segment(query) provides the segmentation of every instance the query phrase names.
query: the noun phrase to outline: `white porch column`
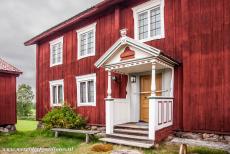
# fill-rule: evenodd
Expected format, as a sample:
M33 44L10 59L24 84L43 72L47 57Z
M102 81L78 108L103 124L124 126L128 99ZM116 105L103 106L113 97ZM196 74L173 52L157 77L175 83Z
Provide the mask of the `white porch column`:
M106 102L106 134L112 134L113 132L113 124L114 126L113 121L114 123L113 114L114 116L113 109L114 99L112 99L111 95L112 91L111 84L111 72L109 69L108 74L108 82L107 97L105 100Z
M109 69L108 74L108 85L107 94L107 98L111 98L112 89L111 86L111 72Z
M151 87L151 96L149 98L149 139L154 140L155 140L155 135L157 120L156 114L157 110L157 105L155 97L156 95L155 90L156 92L156 62L153 62L152 65L152 70Z
M172 73L171 79L170 92L170 97L173 97L174 95L174 68L172 66L171 71L172 71L171 75Z

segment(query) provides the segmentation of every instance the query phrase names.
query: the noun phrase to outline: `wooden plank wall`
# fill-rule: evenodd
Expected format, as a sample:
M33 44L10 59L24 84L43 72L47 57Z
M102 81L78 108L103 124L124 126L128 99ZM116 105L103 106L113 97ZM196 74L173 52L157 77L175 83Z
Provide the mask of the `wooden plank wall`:
M165 0L165 39L151 41L146 43L160 49L165 53L176 59L181 61L182 65L176 68L175 72L174 95L174 125L173 129L189 131L205 131L226 132L230 132L230 95L228 94L230 90L230 60L230 5L228 0L195 0L191 1L187 0ZM72 106L76 107L76 95L75 76L96 72L97 74L97 107L84 107L76 108L76 111L88 117L90 122L96 124L105 124L105 108L104 99L106 96L107 82L107 73L102 69L95 69L94 62L119 38L118 30L124 28L128 28L128 36L134 37L134 26L132 7L138 4L145 2L147 0L132 0L132 3L128 1L116 7L121 9L111 8L99 15L95 15L93 19L88 19L81 23L54 35L40 43L37 57L39 62L37 68L38 72L37 79L38 79L37 88L39 91L37 99L37 119L39 119L50 109L49 104L49 80L65 79L65 100L69 102ZM96 56L77 61L76 29L93 22L97 20L97 27ZM52 68L49 67L49 45L48 41L64 34L64 65ZM113 97L124 95L120 90L116 90L116 94L113 90ZM113 82L113 89L124 89L123 87Z
M185 27L183 32L186 38L183 40L185 44L183 47L182 55L183 67L183 129L186 131L206 131L223 132L230 133L230 105L228 95L230 80L228 73L230 73L228 60L230 51L229 44L230 29L229 24L230 6L228 1L224 0L214 1L216 0L195 0L193 1L188 1L182 3L186 9L182 10L188 12L182 15L182 22ZM188 25L186 27L187 21Z
M67 31L62 32L45 40L38 45L37 50L38 59L37 76L38 83L37 84L37 91L39 91L37 94L37 119L39 120L51 109L50 106L49 81L55 80L64 79L64 96L65 101L73 107L76 108L76 112L86 117L91 124L98 124L105 125L105 99L107 95L107 72L103 69L96 69L94 64L103 54L119 37L114 30L115 17L114 16L114 9L107 11L107 14L103 16L97 16L97 18L88 20L87 23L75 25L73 25L72 29ZM97 87L96 107L77 107L77 95L76 82L75 77L82 75L90 74L95 73L97 74L96 89ZM96 56L88 57L77 61L77 35L76 30L86 25L93 23L93 22L97 22L96 29ZM49 41L57 37L64 35L64 54L63 65L57 66L50 68L50 60L49 49ZM128 77L114 74L112 74L118 76L119 79L122 79L122 83L118 83L112 80L112 96L115 98L123 98L127 95L125 89ZM119 26L119 22L118 20L116 24Z
M12 124L16 124L17 119L16 116L16 76L14 75L2 73L0 73L0 126L3 125Z
M213 0L195 0L191 1L187 0L165 0L165 16L164 20L165 24L165 38L148 42L146 43L162 50L167 54L176 59L181 61L182 65L176 69L175 73L174 94L174 129L188 131L204 131L223 132L230 133L230 116L229 89L230 79L229 75L230 71L229 54L230 50L229 46L230 36L230 11L229 13L230 5L227 0L221 0L217 1ZM134 38L133 19L129 17L132 16L132 12L131 8L137 4L130 5L128 2L123 8L121 15L123 18L121 27L125 27L128 28L128 35Z

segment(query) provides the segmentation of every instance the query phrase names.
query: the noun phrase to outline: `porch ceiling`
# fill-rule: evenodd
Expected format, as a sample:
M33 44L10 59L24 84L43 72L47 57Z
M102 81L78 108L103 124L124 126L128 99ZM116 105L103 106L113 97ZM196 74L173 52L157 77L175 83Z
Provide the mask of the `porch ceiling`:
M122 65L122 64L115 66L116 65L112 66L114 65L110 66L106 66L108 67L107 69L117 73L124 74L136 73L147 72L152 70L152 64L150 61L149 63L137 64L128 64ZM159 63L156 63L156 69L159 70L163 69L168 68L168 67Z

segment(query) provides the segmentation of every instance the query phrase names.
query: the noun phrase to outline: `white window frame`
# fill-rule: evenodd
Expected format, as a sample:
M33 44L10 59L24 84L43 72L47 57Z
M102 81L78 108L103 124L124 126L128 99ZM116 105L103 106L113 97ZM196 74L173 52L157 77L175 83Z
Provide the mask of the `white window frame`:
M59 80L56 80L48 82L50 83L50 103L51 107L59 106L63 106L64 100L64 80L63 79ZM53 104L53 88L52 87L57 85L62 85L63 100L63 103L55 104ZM58 99L58 95L57 93L57 97Z
M63 37L64 36L60 37L54 40L49 42L50 46L50 67L53 67L54 66L63 64ZM62 53L61 57L61 61L56 63L52 63L52 61L53 57L51 56L53 56L52 52L52 48L54 44L55 45L59 43L61 43L62 48L61 49L61 53Z
M133 8L132 7L133 12L134 22L134 37L137 41L138 40L142 42L145 42L158 39L161 39L165 37L164 20L164 0L151 0L147 2L137 6ZM150 9L159 5L160 5L161 21L161 33L162 34L151 37L150 34L150 16ZM139 36L138 21L138 15L141 11L142 12L146 10L148 10L148 26L148 38L143 39L139 40Z
M77 33L77 39L78 37L77 41L78 39L77 44L79 45L77 45L78 47L77 52L78 60L82 59L83 58L91 56L95 56L96 50L96 24L98 23L94 22L96 23L91 24L76 31ZM80 55L81 47L81 34L83 34L89 31L90 31L93 30L94 32L94 42L93 46L94 44L93 52L91 54L87 54L83 56ZM86 43L88 46L88 42ZM88 41L88 40L87 38L86 41Z
M79 76L76 77L77 93L77 106L96 106L96 73L92 73L94 74L91 74ZM81 103L80 98L80 83L82 82L86 82L90 80L93 80L94 82L94 102L88 102L88 87L86 84L86 101L85 103Z

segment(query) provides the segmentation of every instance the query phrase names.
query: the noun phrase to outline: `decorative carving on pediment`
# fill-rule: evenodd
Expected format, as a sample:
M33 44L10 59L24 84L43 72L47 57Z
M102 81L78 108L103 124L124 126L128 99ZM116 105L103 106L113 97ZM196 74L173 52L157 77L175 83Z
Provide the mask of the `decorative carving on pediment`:
M123 53L120 55L121 61L135 58L135 52L128 47L126 47Z

